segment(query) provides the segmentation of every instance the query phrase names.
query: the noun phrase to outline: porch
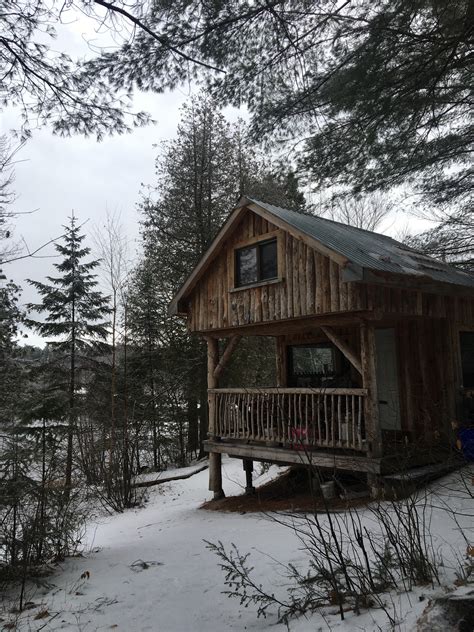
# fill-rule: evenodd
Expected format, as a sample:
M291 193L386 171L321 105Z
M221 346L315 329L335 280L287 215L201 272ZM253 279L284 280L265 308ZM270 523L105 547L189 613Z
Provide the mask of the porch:
M220 458L223 453L243 459L245 468L252 468L252 461L265 461L283 464L310 465L314 467L377 474L381 471L382 449L376 402L373 397L375 376L374 366L375 342L374 328L365 322L353 323L344 336L325 325L319 330L313 325L306 335L309 340L298 340L295 345L290 335L275 336L276 385L255 387L219 387L219 380L241 336L237 334L231 337L221 354L217 339L208 337L208 381L209 439L203 444L210 455L210 487L218 498L222 493Z
M369 446L366 436L364 413L367 390L362 388L236 388L208 389L210 408L215 411L214 433L205 445L208 452L220 454L224 453L241 458L291 464L300 464L376 473L380 472L380 459L368 458Z
M216 410L215 439L257 444L303 451L308 451L320 448L341 449L365 453L367 449L363 414L364 402L367 393L366 389L350 388L255 388L246 388L210 389L208 393Z

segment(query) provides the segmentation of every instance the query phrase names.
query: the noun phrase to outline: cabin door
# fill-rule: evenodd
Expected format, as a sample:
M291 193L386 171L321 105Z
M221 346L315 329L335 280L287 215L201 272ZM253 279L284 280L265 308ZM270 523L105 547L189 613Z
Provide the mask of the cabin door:
M395 331L393 328L375 330L376 347L377 383L380 426L382 430L401 430L397 361Z

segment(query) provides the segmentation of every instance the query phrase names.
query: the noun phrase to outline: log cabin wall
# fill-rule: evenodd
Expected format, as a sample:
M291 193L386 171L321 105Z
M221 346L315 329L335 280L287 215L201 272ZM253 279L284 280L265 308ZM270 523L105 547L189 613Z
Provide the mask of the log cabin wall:
M420 290L376 284L342 281L342 268L328 257L318 252L299 239L282 230L257 214L248 211L192 291L187 306L189 331L203 332L314 315L365 310L376 310L390 314L447 318L460 322L472 323L474 319L474 299L425 292ZM278 242L278 279L253 286L234 288L235 249L268 238L277 236Z
M342 282L340 266L304 243L255 214L249 211L243 218L233 235L224 245L221 252L193 290L188 307L188 325L191 331L205 331L325 313L368 309L365 288L362 284ZM234 250L259 238L263 240L274 236L278 237L278 258L279 280L254 286L234 288Z
M445 438L451 433L451 423L459 419L459 397L461 381L459 366L459 331L452 321L445 319L421 319L417 320L400 320L396 326L401 414L405 421L404 428L416 439L422 437L425 444L436 443L441 437Z

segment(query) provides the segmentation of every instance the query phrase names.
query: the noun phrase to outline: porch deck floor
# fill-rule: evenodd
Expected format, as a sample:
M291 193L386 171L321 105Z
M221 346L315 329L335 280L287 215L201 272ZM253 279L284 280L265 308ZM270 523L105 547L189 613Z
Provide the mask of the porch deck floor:
M221 453L236 457L289 465L311 465L315 467L337 469L352 471L367 472L375 474L381 473L381 459L369 458L363 454L351 453L344 454L328 449L307 450L278 447L272 447L262 444L240 443L223 440L219 441L204 441L204 449L209 452Z

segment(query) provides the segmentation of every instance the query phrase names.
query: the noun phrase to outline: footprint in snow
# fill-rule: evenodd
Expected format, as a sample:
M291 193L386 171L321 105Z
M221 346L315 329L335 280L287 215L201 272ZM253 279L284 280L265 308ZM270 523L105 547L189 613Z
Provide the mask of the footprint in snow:
M140 572L154 566L159 566L163 565L163 563L156 561L145 561L140 559L133 562L130 566L131 570L135 572Z

